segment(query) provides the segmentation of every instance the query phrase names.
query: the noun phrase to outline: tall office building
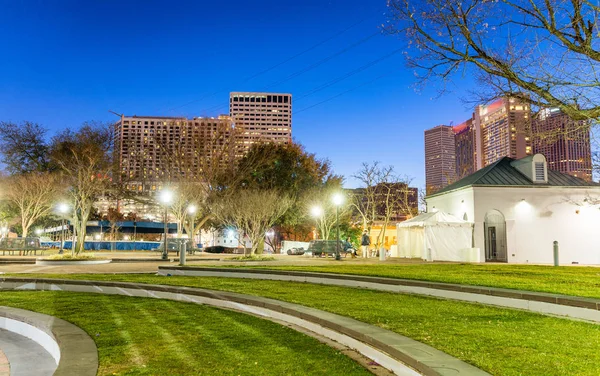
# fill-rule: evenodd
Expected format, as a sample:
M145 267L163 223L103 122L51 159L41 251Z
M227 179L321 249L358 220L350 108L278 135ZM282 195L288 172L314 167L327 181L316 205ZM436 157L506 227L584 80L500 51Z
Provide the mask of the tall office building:
M532 122L533 140L533 152L542 154L546 157L549 169L558 171L591 181L592 177L591 147L590 144L590 129L589 124L585 121L575 121L569 118L569 116L554 108L554 109L543 109Z
M487 105L481 105L476 107L473 121L475 125L476 140L481 141L475 145L477 160L476 170L491 164L503 157L507 156L515 159L519 159L532 154L531 139L531 125L530 106L515 99L506 97L497 100Z
M242 134L240 134L240 142L246 150L254 143L267 141L278 143L290 143L292 139L292 94L270 93L240 92L232 92L230 95L230 115L234 122L236 127L242 129Z
M476 137L476 133L473 122L473 118L468 120L458 125L453 127L455 139L456 171L456 176L458 180L475 172L476 168L476 148L477 142Z
M452 126L440 125L425 131L425 155L426 189L427 194L431 194L453 182L456 176L456 165L455 142L454 134Z
M114 125L115 133L115 156L118 161L121 180L126 183L129 190L142 191L146 192L160 189L163 184L180 180L197 178L200 170L213 153L220 152L226 142L230 142L231 137L235 137L235 131L232 120L227 116L221 116L217 118L197 118L189 119L178 117L136 116L124 116ZM227 161L219 160L225 164Z

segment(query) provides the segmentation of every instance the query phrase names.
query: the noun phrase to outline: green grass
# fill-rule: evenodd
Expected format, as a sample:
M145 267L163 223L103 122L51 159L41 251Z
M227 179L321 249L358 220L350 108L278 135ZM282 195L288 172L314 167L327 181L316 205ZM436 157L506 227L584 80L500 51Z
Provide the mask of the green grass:
M230 267L248 267L266 269L336 273L409 279L461 284L535 291L594 298L600 298L600 267L557 267L547 266L483 264L389 264L375 265L343 264L335 265L311 266L229 266Z
M45 260L56 261L83 261L102 260L107 259L103 257L97 257L92 253L82 253L74 255L70 254L56 254L45 258Z
M343 376L348 375L369 375L368 371L344 355L312 338L280 325L244 314L187 303L141 298L65 292L0 292L0 305L22 308L59 317L71 322L85 330L95 341L99 352L99 375L299 375L322 374Z
M539 315L534 313L438 299L359 289L288 282L226 278L191 277L143 275L95 275L36 275L41 278L58 278L110 280L199 287L262 296L299 304L343 315L396 332L427 344L472 364L494 375L598 375L600 368L600 325Z
M253 255L249 255L247 256L240 256L227 259L227 261L240 261L244 262L249 261L275 261L275 258L271 256Z

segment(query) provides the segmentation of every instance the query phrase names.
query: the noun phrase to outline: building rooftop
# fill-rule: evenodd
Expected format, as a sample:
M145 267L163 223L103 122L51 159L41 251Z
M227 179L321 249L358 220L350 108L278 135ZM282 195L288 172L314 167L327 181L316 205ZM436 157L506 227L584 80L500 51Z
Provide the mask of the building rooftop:
M433 197L448 192L472 186L493 186L497 187L502 186L541 187L547 186L562 187L600 187L600 184L593 182L589 182L583 179L559 172L547 169L548 183L534 183L511 164L515 159L507 157L503 157L494 163L481 169L470 175L456 182L445 187L436 193L429 195L429 197Z

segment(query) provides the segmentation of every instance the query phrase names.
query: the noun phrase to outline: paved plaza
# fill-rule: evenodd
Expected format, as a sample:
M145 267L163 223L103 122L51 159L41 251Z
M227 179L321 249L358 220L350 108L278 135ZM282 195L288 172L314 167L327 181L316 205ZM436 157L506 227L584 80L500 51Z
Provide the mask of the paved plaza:
M112 263L97 265L80 265L66 266L62 265L50 266L39 266L34 264L36 256L8 256L0 257L0 273L43 273L47 274L70 273L155 273L160 265L171 265L178 264L178 259L175 254L169 254L169 261L163 261L156 252L143 252L95 252L94 256L114 259ZM338 262L332 258L316 258L304 256L273 255L275 261L251 262L227 261L232 258L240 255L199 253L193 256L188 256L187 261L188 265L208 266L243 265L278 266L287 265L305 265L310 266L340 264L366 265L383 263L378 258L355 258L347 257ZM393 264L406 264L425 263L421 260L410 259L388 258L384 263Z

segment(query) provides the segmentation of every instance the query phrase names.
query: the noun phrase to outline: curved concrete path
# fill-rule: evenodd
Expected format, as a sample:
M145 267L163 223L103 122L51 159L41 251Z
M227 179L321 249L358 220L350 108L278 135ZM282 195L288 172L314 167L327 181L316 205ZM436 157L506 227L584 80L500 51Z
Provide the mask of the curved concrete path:
M24 336L0 328L0 348L5 354L7 363L10 368L10 372L5 375L16 376L51 376L56 371L57 365L53 357L38 343Z
M64 320L51 316L17 308L0 306L0 348L5 352L10 364L10 376L52 375L59 376L95 376L98 368L98 355L95 343L82 329Z
M364 288L382 291L431 296L441 298L485 304L508 308L526 310L543 314L583 320L600 324L600 299L594 299L555 294L507 289L412 280L354 275L326 273L259 269L159 266L158 271L159 275L170 275L240 278L302 282L320 284Z
M21 278L0 278L0 290L36 290L65 291L122 295L173 300L208 305L245 312L278 322L283 322L303 328L335 341L355 350L391 371L399 375L453 376L462 375L476 376L489 374L481 370L449 355L424 344L384 329L342 316L295 304L249 295L195 288L135 283L94 281Z

